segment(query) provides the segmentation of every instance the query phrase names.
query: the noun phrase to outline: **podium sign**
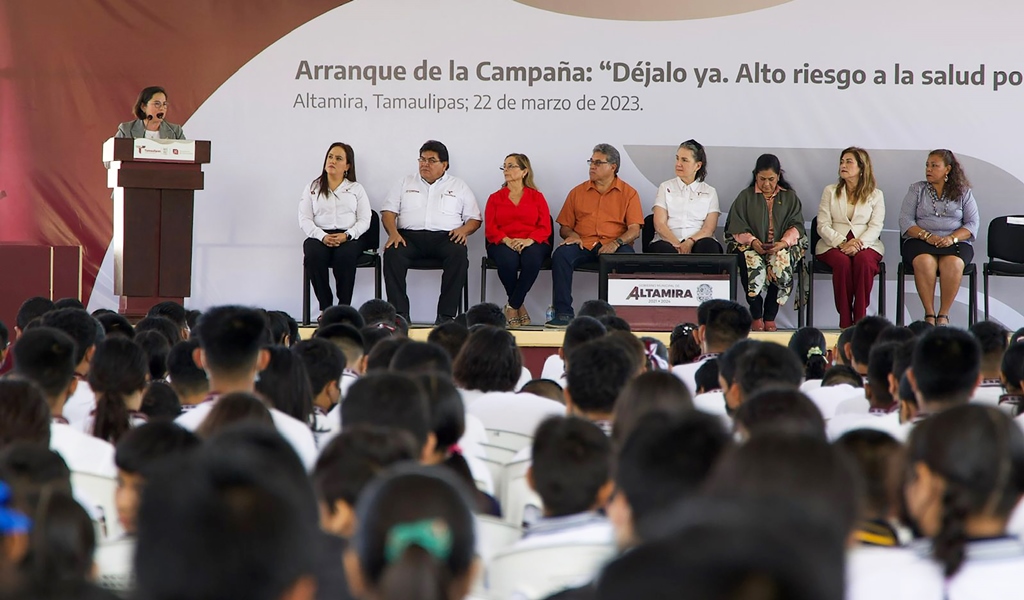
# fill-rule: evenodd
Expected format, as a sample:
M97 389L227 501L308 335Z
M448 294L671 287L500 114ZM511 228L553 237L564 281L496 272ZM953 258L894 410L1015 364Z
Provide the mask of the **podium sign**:
M616 314L626 320L634 330L651 331L671 331L677 323L696 322L697 307L705 301L716 298L729 299L735 297L738 279L736 254L712 255L612 254L600 256L599 285L599 298L608 302L616 309Z
M103 143L103 160L109 164L108 186L113 188L114 214L114 293L120 297L120 312L130 317L144 316L152 305L165 300L181 302L191 294L191 276L194 191L204 188L202 164L210 162L210 141L201 141L112 138Z

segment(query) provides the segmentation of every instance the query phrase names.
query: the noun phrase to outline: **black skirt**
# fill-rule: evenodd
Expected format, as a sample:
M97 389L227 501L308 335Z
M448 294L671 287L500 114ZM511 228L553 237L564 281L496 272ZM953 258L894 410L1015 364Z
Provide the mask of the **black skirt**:
M901 252L904 265L911 268L916 257L922 254L929 254L935 256L943 256L952 255L959 256L964 262L965 266L973 262L974 251L972 244L965 242L960 242L944 248L939 248L932 245L923 240L917 239L906 239L902 241Z

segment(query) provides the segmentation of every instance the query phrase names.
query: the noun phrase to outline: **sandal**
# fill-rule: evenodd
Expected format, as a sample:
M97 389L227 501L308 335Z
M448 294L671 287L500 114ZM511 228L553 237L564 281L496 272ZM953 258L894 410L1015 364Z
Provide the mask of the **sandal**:
M518 311L507 304L504 306L504 313L506 320L508 329L514 329L519 327L521 323L521 319L518 315Z
M948 315L938 314L935 317L935 326L949 326L950 321ZM944 320L944 323L940 323L939 320Z
M925 323L927 323L934 326L936 323L937 315L929 314L925 314L923 318Z
M518 312L519 325L524 327L531 325L532 322L530 316L524 306L521 306Z

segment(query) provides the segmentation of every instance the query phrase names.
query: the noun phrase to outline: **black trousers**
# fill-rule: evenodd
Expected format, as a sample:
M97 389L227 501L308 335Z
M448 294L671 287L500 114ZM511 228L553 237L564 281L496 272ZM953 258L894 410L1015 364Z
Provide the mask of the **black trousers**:
M387 248L384 253L384 275L388 302L395 306L397 313L410 320L410 304L407 292L407 273L413 261L423 259L440 261L442 272L440 294L437 305L437 320L453 319L459 312L463 289L467 283L469 261L467 246L450 241L448 231L398 230L408 245Z
M711 237L700 239L695 242L691 252L698 254L723 254L724 251L721 245L716 239ZM669 243L663 240L659 240L651 243L648 248L648 253L658 253L673 254L677 253L676 249Z
M314 238L306 238L303 245L304 263L319 304L320 312L332 306L332 295L330 287L328 269L333 270L337 291L338 303L344 305L351 304L355 282L356 264L363 250L363 244L358 240L349 240L337 247L329 247ZM331 230L326 233L341 233L341 230Z
M513 308L518 309L522 306L526 296L536 280L543 262L551 256L551 246L546 243L534 243L518 252L503 244L486 244L487 255L496 263L499 278L504 286L508 299L508 304Z

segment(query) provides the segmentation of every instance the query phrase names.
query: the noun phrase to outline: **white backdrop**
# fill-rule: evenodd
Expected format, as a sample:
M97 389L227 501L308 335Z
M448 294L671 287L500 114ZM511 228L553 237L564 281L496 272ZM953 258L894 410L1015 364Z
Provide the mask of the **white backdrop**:
M754 158L763 151L776 151L802 199L808 222L815 214L823 186L835 180L839 149L852 144L870 149L887 203L886 242L891 287L889 316L894 313L898 210L908 184L921 179L928 149L947 146L964 158L981 207L983 230L993 216L1020 211L1023 167L1019 158L1021 86L1008 83L994 91L995 71L1024 70L1024 41L1013 28L1024 19L1024 6L989 1L912 3L802 0L734 16L678 21L617 21L556 14L508 0L355 0L304 25L273 44L230 78L184 125L188 138L213 140L212 162L206 170L206 190L197 193L192 307L241 302L300 314L302 236L295 217L300 190L319 174L328 144L342 140L355 146L358 177L376 210L393 183L415 169L418 145L432 137L448 144L452 173L468 181L482 206L503 180L497 168L508 152L526 152L534 164L537 182L556 215L569 189L587 177L586 160L594 143L609 142L623 151L621 178L637 188L649 213L658 182L672 176L672 157L677 143L693 137L709 147L709 183L718 188L724 212L748 181ZM481 81L476 67L485 61L497 66L579 67L590 81ZM297 76L303 60L310 65L404 66L407 80L370 82ZM410 274L414 321L433 321L439 276L430 272ZM996 279L994 316L1013 328L1024 325L1024 302L1010 294L1016 282ZM863 70L867 82L853 85L794 83L794 68ZM383 109L374 94L381 98L460 99L468 110ZM982 85L924 85L925 71L947 70L952 63L957 71L985 71ZM362 100L364 108L304 108L295 101L308 95ZM743 65L782 69L784 83L737 82ZM815 314L821 327L837 323L827 281L819 280ZM526 302L536 321L550 302L550 279L544 272ZM470 296L477 301L483 231L470 241ZM685 69L685 82L642 82L646 69L666 65ZM568 99L569 111L524 110L524 100ZM578 274L575 287L576 303L596 295L596 277ZM108 261L104 265L91 308L110 303ZM354 299L357 304L373 296L372 277L361 270ZM441 81L417 81L413 70L424 61L439 68ZM614 64L641 68L641 82L615 80L625 69L601 69ZM625 97L621 104L643 110L602 110L604 96ZM488 299L500 304L506 299L496 276L489 278ZM449 61L468 67L466 81L449 80ZM720 69L723 82L698 84L698 73ZM914 75L914 84L894 83L895 64ZM909 317L920 318L920 304L908 297ZM953 322L966 322L966 306L957 304ZM978 266L985 258L984 235L975 249ZM501 97L516 100L516 109L497 108ZM582 96L594 100L594 110L578 110ZM795 314L784 308L779 321L793 323ZM877 69L886 76L885 84L874 83ZM1020 83L1020 72L1006 80Z

